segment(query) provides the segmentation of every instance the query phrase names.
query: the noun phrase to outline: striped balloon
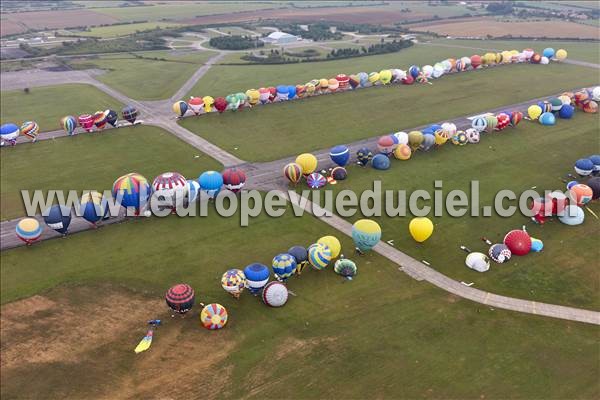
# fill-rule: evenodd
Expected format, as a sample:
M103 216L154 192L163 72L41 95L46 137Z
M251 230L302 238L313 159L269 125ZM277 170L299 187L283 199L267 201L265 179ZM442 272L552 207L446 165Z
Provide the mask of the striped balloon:
M94 114L93 118L94 124L98 130L102 130L106 126L107 120L106 115L104 111L98 111Z
M312 245L309 249L309 260L310 264L318 270L324 269L330 262L332 258L332 254L330 249L327 245L317 243Z
M88 132L91 132L93 128L94 122L94 118L92 115L88 114L83 114L78 117L78 119L79 125Z
M487 126L487 119L483 117L477 117L473 119L472 124L472 128L476 129L477 131L482 132L486 130Z
M307 178L307 182L308 186L312 189L318 189L326 185L327 181L325 177L322 174L318 173L311 173Z
M178 101L173 104L172 109L175 114L179 117L183 117L187 111L188 109L188 104L184 101Z
M284 168L284 175L288 180L294 184L296 184L301 180L302 174L302 169L299 164L295 163L288 163Z
M223 328L226 324L228 320L228 314L226 308L221 305L216 303L212 303L204 307L200 314L200 320L203 327L210 330L215 330Z
M25 136L31 138L33 143L34 142L36 141L38 133L39 133L39 127L37 123L33 121L27 121L22 124L20 128L20 133Z
M63 117L60 122L63 129L64 129L68 136L74 135L74 131L77 125L77 121L76 121L75 117L69 115L64 117Z
M511 126L516 127L522 119L523 117L523 113L519 111L512 111L510 115L510 120Z
M40 237L42 232L42 228L40 224L36 219L32 218L25 218L20 220L16 227L16 233L17 237L28 245L32 243Z
M273 258L272 263L272 268L275 276L285 281L292 276L296 269L297 265L295 258L292 255L285 253L277 255Z

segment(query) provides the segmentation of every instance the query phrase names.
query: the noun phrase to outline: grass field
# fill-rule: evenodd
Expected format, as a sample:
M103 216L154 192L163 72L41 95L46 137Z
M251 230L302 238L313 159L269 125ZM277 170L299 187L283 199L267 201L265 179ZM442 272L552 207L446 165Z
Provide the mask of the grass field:
M280 104L275 104L235 113L211 114L196 118L186 118L180 123L185 127L241 158L250 161L262 161L273 160L305 152L410 128L424 124L483 111L503 105L507 105L581 86L596 84L598 79L587 68L570 65L553 64L544 66L526 64L494 68L443 77L430 85L418 85L408 86L396 85L316 97ZM533 80L544 85L531 84ZM501 82L502 90L496 89ZM305 81L300 77L296 81Z
M72 33L85 37L88 36L104 38L123 36L131 34L137 31L144 31L158 28L169 28L181 26L180 24L161 22L156 22L138 23L91 28L90 31L72 31Z
M70 61L70 65L78 69L97 68L108 71L96 78L102 82L115 88L130 97L141 100L155 100L168 98L199 68L216 53L209 51L195 51L179 56L167 51L159 52L146 52L136 53L147 58L140 59L128 54L124 55L115 55L101 56L95 59L81 59Z
M116 178L130 172L139 172L151 180L158 174L168 171L178 171L186 176L195 178L203 171L209 169L220 170L220 166L212 159L159 128L146 126L126 127L108 131L102 134L82 134L72 137L43 141L30 145L19 145L13 148L1 148L1 219L9 219L25 215L20 193L21 189L34 190L106 190L112 188L112 184ZM32 172L31 165L39 166L43 171Z
M480 50L513 49L520 50L526 48L532 48L539 52L548 47L552 47L556 50L562 48L568 51L568 58L595 63L600 63L600 47L597 42L581 42L559 41L527 40L524 41L520 40L471 40L449 39L436 39L431 42L447 45L462 46L474 48L474 51Z
M60 119L66 115L71 115L75 116L86 113L93 113L98 110L113 109L121 111L122 106L119 102L92 86L83 84L67 84L63 85L31 88L30 93L26 94L22 91L3 91L0 112L0 118L3 123L11 122L20 125L23 121L34 120L38 123L41 132L62 129L60 125Z
M235 219L200 219L171 217L157 221L143 219L3 253L1 270L3 345L2 397L87 398L141 397L264 398L421 398L591 398L599 396L597 327L502 311L465 301L407 277L393 265L372 253L358 259L359 275L350 283L331 272L308 270L299 278L292 278L288 286L296 294L283 309L270 309L245 292L238 302L223 291L219 280L224 270L257 261L269 264L272 257L294 244L308 244L333 230L315 219L286 217L278 222L262 216L241 230ZM198 306L186 319L169 319L162 297L169 286L183 280L195 288L197 302L217 302L227 307L230 319L224 331L210 332L198 327ZM135 355L132 350L145 332L145 320L152 318L164 319L147 354ZM352 240L342 237L343 248L351 254ZM39 295L22 302L8 302L35 294ZM60 263L47 264L48 259L60 259ZM191 370L211 373L190 374Z
M600 222L586 212L584 225L569 227L555 220L542 226L536 225L520 214L507 218L496 216L488 218L452 218L445 213L440 217L433 218L435 229L433 236L420 246L409 235L408 226L411 216L404 218L377 217L382 227L384 241L394 239L394 246L419 260L426 260L437 270L459 281L474 282L477 288L513 297L598 310L600 306L597 251L593 250L600 231ZM554 127L545 127L537 123L525 121L515 129L510 128L502 133L484 136L480 144L461 147L449 145L429 153L418 153L409 161L393 161L390 171L378 171L371 168L349 167L349 179L332 187L335 192L350 188L356 193L371 187L374 180L381 180L383 190L406 190L408 194L417 189L426 189L433 196L434 180L442 180L444 195L455 188L470 193L470 182L477 179L480 183L480 205L494 205L494 196L500 189L509 189L518 194L535 186L540 194L547 190L565 190L564 184L557 179L573 172L572 165L579 158L598 152L598 116L580 112L571 120L560 120ZM544 241L543 252L514 258L507 264L493 264L491 270L483 274L470 270L464 265L465 253L459 249L460 245L486 253L488 247L480 238L485 236L495 243L501 242L505 234L512 229L520 229L524 223L532 236ZM589 207L600 214L600 203L596 202Z

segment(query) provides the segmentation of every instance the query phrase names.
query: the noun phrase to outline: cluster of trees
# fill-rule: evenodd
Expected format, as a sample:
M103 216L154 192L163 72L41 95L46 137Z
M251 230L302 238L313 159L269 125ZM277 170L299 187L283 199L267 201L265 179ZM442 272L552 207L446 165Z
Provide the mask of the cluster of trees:
M486 10L491 13L496 14L503 14L501 15L511 14L514 10L512 2L492 2L487 5Z
M384 42L370 45L369 47L362 47L361 49L355 48L344 48L332 50L327 56L328 59L333 59L357 57L368 55L373 55L397 52L413 45L413 41L398 40L394 40L390 42Z
M211 38L209 42L210 46L220 49L225 50L243 50L245 49L262 47L265 46L263 42L257 39L247 36L234 35L230 36L223 36Z
M302 58L318 57L319 56L319 52L315 49L306 49L300 52L293 52L289 51L284 53L285 55L293 57Z

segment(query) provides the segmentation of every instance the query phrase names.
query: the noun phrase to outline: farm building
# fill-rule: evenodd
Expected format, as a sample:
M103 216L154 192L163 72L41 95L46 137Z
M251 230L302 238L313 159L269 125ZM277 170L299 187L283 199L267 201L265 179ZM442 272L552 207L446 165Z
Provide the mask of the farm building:
M276 44L280 44L291 43L301 39L299 37L280 31L270 33L267 37L261 39L266 43Z

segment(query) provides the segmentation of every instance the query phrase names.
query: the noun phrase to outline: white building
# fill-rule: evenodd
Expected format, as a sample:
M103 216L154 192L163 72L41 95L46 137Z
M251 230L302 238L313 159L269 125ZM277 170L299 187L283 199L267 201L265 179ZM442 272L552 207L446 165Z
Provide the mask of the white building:
M266 43L275 44L282 44L295 42L302 39L298 37L281 31L271 32L267 37L261 39Z

